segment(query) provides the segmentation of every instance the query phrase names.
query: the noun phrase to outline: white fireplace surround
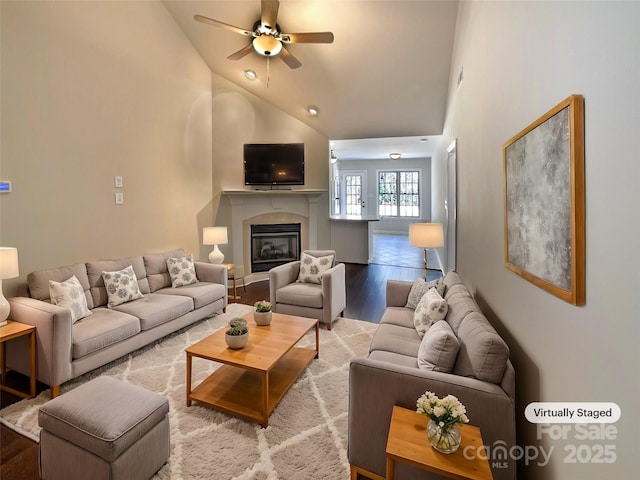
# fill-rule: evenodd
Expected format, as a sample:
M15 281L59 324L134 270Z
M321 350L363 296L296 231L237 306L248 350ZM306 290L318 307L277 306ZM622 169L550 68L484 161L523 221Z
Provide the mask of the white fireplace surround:
M233 248L233 257L230 261L235 264L236 276L244 278L246 284L259 280L263 280L268 277L268 272L251 273L251 224L262 224L301 223L301 249L317 249L318 235L317 229L318 221L318 203L322 195L327 190L304 190L224 190L223 194L228 196L231 209L231 241Z

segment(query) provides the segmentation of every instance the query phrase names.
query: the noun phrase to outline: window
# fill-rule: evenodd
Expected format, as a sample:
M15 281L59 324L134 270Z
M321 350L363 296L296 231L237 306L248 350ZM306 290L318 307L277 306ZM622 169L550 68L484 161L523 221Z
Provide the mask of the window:
M378 174L378 215L383 216L410 217L420 217L420 171L380 171Z
M345 175L346 199L346 215L361 215L363 206L362 205L362 175Z

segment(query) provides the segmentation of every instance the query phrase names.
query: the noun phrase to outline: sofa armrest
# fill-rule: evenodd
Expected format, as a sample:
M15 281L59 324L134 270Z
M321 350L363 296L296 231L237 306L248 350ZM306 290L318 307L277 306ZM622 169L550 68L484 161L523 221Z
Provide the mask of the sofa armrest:
M346 307L346 294L345 271L345 264L339 263L325 272L322 276L323 304L325 307L329 304L330 308L323 308L323 322L329 324L338 316L343 312Z
M72 360L72 323L70 310L42 301L25 297L16 297L8 300L10 304L11 319L21 323L36 326L37 360L38 364L37 375L38 380L50 386L57 386L72 378L71 364ZM29 351L25 348L12 348L8 344L7 353L7 365L22 373L28 373L28 360L24 352Z
M509 397L500 386L466 377L397 365L365 358L355 358L350 361L349 388L348 437L348 454L350 464L385 477L385 453L391 415L394 404L415 411L417 399L428 389L441 397L450 394L454 395L465 405L471 424L480 427L484 443L492 449L496 441L508 449L515 445L515 412L514 399ZM494 479L515 479L515 461L507 459L508 467L493 470Z
M276 302L276 291L285 286L296 281L299 275L300 265L300 261L293 261L270 269L269 274L269 280L270 300L275 312Z
M203 262L194 262L197 277L199 281L211 283L221 284L225 286L225 289L228 285L228 270L223 264L214 264Z
M412 282L393 280L388 280L386 286L386 306L403 307L407 304L410 291L413 284Z

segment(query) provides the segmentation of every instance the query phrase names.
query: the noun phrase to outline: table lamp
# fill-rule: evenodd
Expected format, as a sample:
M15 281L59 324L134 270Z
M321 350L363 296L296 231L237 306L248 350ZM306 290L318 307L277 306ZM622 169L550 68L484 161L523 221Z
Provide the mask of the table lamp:
M203 230L203 245L214 245L214 248L209 255L209 261L213 264L221 264L224 259L224 254L219 250L218 245L228 243L227 227L205 227Z
M409 225L409 241L412 246L417 247L424 248L424 277L426 282L427 276L427 248L434 248L444 246L443 224L426 222L428 223L417 223Z
M0 326L6 325L10 310L10 306L8 302L5 298L2 289L2 280L7 279L14 278L19 276L18 261L18 256L17 249L12 247L0 247Z

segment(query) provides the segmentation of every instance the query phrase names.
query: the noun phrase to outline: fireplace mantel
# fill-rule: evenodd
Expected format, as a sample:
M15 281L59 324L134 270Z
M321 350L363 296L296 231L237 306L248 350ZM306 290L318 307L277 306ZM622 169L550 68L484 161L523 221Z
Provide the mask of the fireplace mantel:
M302 249L317 249L318 234L319 204L327 201L324 197L329 190L320 189L264 190L238 189L223 189L222 193L228 200L231 211L231 233L233 248L233 262L236 268L236 275L245 279L249 283L254 280L266 279L267 274L259 272L251 272L250 251L251 240L250 227L252 223L302 223Z

